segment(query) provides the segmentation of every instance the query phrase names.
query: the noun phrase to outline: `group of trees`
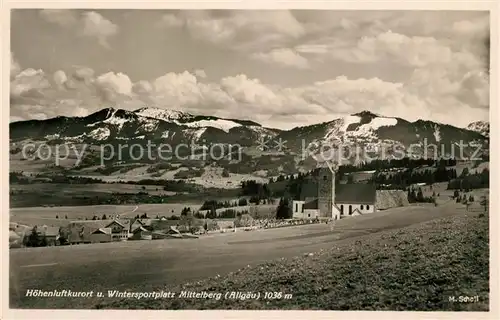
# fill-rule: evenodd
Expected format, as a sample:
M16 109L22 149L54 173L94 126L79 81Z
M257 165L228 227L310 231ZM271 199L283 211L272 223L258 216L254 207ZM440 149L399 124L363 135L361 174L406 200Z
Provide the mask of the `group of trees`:
M439 196L434 191L431 197L427 197L423 195L423 192L421 187L417 188L419 189L412 188L408 188L408 199L409 203L418 203L416 202L425 203L436 203L436 196Z
M457 190L455 190L454 193L453 197L456 201L458 203L473 203L475 200L474 196L472 194L468 196L464 193L465 194L459 194L461 193ZM465 190L465 192L469 192L469 190Z
M470 204L474 203L476 200L472 194L468 195L465 193L461 194L459 190L457 188L455 191L454 189L453 199L455 199L457 203L461 203L467 206L467 211L468 209ZM488 210L489 202L487 197L486 196L482 196L479 200L479 205L483 208L485 212ZM468 192L468 189L463 191Z
M489 170L486 168L481 171L483 172L478 173L470 174L468 169L466 167L458 178L449 181L447 188L453 190L453 189L457 190L467 190L483 188L489 188Z
M48 243L45 234L41 233L38 232L37 226L34 226L30 233L28 237L25 237L24 241L24 245L28 247L43 247L48 245Z
M254 180L250 180L246 181L241 181L241 196L250 196L250 202L253 203L258 204L263 200L269 199L272 197L272 193L268 186L268 184L264 183L260 183Z
M410 185L418 183L424 183L431 184L441 182L446 182L457 177L456 169L448 169L445 167L438 167L436 168L421 170L407 169L397 172L379 172L373 175L370 181L373 183L377 184L379 189L383 189L383 185L388 185L392 188L406 189Z
M457 160L453 159L427 159L423 158L417 159L413 159L406 157L401 159L376 159L372 161L359 163L358 165L344 165L339 167L339 172L342 174L363 171L373 171L371 170L381 171L386 170L392 168L402 168L413 169L418 168L424 166L443 168L457 165Z

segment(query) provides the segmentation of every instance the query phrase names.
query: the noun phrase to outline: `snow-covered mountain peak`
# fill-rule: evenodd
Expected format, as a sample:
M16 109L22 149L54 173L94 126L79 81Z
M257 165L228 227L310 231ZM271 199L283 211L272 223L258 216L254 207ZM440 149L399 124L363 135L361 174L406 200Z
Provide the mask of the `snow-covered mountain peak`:
M134 113L140 116L146 117L153 118L166 121L171 121L189 119L193 117L191 114L176 110L158 108L154 107L146 107L135 110Z

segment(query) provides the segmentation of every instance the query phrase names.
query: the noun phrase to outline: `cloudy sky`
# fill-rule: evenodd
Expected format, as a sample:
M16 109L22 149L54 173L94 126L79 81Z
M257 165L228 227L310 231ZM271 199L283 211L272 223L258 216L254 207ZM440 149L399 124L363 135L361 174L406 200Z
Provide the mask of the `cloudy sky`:
M50 118L60 115L83 116L105 107L113 107L133 110L145 106L182 110L193 113L254 120L266 126L284 128L321 122L365 110L389 116L397 116L410 120L427 119L464 127L474 120L488 120L489 108L488 48L486 44L489 33L489 13L479 11L260 11L76 10L18 10L13 11L11 18L11 121Z

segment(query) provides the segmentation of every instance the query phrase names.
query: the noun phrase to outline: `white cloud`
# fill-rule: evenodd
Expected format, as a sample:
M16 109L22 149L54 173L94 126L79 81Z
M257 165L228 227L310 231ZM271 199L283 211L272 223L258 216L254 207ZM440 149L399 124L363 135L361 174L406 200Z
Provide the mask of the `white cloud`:
M18 75L21 69L20 65L19 64L15 59L13 54L11 51L10 56L10 77L11 79Z
M255 53L251 55L252 58L268 63L274 64L301 69L306 69L310 68L308 60L303 57L296 52L290 49L286 48L282 48L280 49L275 49L271 51L264 53Z
M147 81L143 80L133 84L132 89L133 92L137 94L141 94L144 95L148 94L153 91L153 87L151 83Z
M201 69L198 69L194 71L194 74L199 78L206 78L207 76L206 72L205 71Z
M218 82L202 83L197 81L196 75L186 71L182 73L168 73L151 81L140 81L133 84L127 75L120 73L107 73L85 81L75 80L79 90L67 90L50 87L41 70L26 69L12 83L13 95L21 96L22 100L14 101L11 108L13 116L28 118L33 114L45 114L50 117L60 114L69 115L80 115L98 110L107 102L119 107L132 110L144 105L183 110L197 114L208 114L228 117L252 119L268 126L290 127L327 121L339 116L367 110L391 116L398 116L409 120L428 119L465 126L473 119L486 118L489 110L483 107L487 102L487 76L483 73L469 73L458 81L453 82L444 77L444 70L427 69L415 73L410 84L388 82L377 78L363 79L349 79L345 76L295 87L287 87L267 84L243 74L223 78ZM33 92L32 88L41 91L40 95L28 95L29 98L23 98L25 92ZM450 117L450 110L461 113Z
M271 62L275 60L280 65L303 68L307 63L305 58L299 56L286 46L289 42L297 39L306 34L304 27L289 11L285 10L275 11L276 10L228 11L223 16L213 15L207 11L194 11L186 10L174 14L170 13L163 16L160 25L172 28L185 27L192 38L243 53L264 62ZM274 50L277 44L281 44L285 48Z
M42 18L48 22L52 23L57 24L63 27L67 27L72 26L78 23L78 16L73 10L69 9L42 9L39 13Z
M43 70L37 70L30 68L24 70L15 76L13 80L10 85L10 92L12 96L20 96L29 92L34 91L42 90L48 88L50 85L44 74Z
M74 70L72 76L75 79L79 81L87 82L87 83L91 82L93 78L95 73L93 69L87 67L79 66L73 66Z
M122 73L116 73L111 72L98 76L95 83L103 89L109 89L117 93L127 95L131 94L132 87L132 83L129 77Z
M97 38L100 44L105 47L109 47L108 38L118 33L118 26L108 20L98 13L93 11L91 12L85 12L83 15L83 20L84 26L82 31L84 36L93 37Z
M59 70L55 72L53 76L53 79L57 86L61 86L62 87L68 80L68 78L65 72L61 70Z
M184 19L178 17L174 14L166 14L162 16L161 20L158 25L160 26L173 27L182 27L184 24Z
M79 14L78 12L70 9L44 9L39 12L41 17L48 22L58 25L63 28L71 28L68 30L73 30L80 36L97 39L98 43L104 47L109 48L108 38L117 34L119 30L118 26L95 11L87 11Z

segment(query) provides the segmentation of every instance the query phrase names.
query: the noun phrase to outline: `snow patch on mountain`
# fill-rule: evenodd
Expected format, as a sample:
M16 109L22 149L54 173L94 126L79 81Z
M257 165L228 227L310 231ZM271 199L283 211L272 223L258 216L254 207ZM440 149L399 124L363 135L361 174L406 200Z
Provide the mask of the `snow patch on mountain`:
M142 127L146 132L150 132L154 131L157 127L159 123L157 120L149 119L144 119L143 122Z
M441 139L440 131L440 127L437 125L436 124L434 131L434 133L433 134L436 141L437 142L439 142Z
M195 130L191 129L189 132L192 140L197 141L201 139L201 137L206 130L208 128L200 128Z
M107 128L98 128L94 130L93 130L89 133L89 137L90 137L96 140L104 140L108 138L109 137L111 133L109 129Z
M341 130L342 132L346 132L349 125L353 124L358 123L361 121L361 117L357 116L352 115L342 118L342 125Z
M60 138L60 135L58 134L53 134L51 135L47 135L46 134L45 139L50 140L54 140Z
M372 130L376 130L380 128L380 127L384 127L393 126L397 125L398 121L398 120L394 118L378 117L373 119L372 119L370 123L364 125L362 126L367 126L371 128Z
M135 111L136 115L167 121L171 121L183 119L194 117L191 114L176 110L163 109L157 108L147 107L149 108L142 108Z
M118 130L120 130L123 128L124 124L128 122L129 120L123 118L117 117L113 114L112 116L101 122L105 123L110 124L117 126Z
M192 122L187 123L183 123L183 125L193 128L197 128L210 127L218 129L228 133L230 129L241 126L242 125L233 121L231 121L222 119L219 119L215 120L203 120Z
M483 121L477 121L469 124L466 129L468 130L477 132L481 134L486 137L489 137L490 127L490 126L489 122Z

